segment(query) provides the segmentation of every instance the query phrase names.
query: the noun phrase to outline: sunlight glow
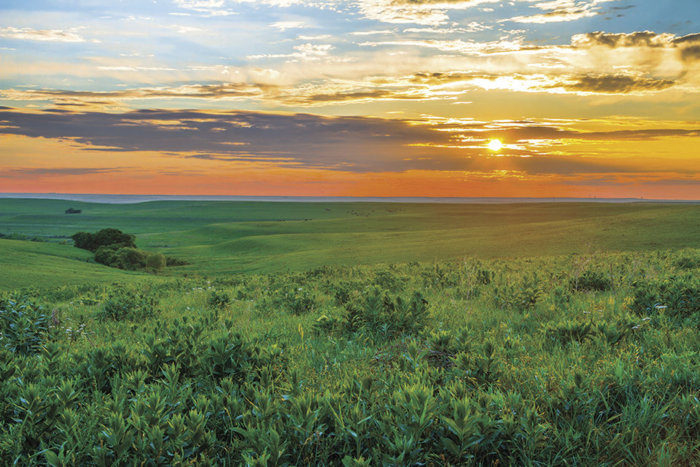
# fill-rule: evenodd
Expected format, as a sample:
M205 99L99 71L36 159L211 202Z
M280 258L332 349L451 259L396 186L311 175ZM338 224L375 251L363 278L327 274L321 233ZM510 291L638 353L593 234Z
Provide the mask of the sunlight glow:
M488 145L487 145L490 150L496 152L501 150L503 146L502 142L497 139L493 139L489 141Z

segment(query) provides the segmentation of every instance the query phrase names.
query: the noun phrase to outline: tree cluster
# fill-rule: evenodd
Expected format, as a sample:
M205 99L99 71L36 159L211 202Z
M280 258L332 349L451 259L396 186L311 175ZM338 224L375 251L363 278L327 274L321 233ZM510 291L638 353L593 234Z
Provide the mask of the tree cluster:
M137 248L135 242L135 236L113 228L106 228L95 233L79 232L72 236L75 246L95 253L94 259L98 263L125 270L139 270L160 271L166 266L167 260L163 254L157 253L151 253Z

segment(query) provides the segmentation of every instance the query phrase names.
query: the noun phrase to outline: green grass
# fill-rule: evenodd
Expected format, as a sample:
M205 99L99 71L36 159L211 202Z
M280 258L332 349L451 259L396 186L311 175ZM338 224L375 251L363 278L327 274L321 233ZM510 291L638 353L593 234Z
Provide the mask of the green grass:
M105 283L117 281L130 281L138 277L138 275L88 262L93 258L90 253L70 246L47 243L0 239L0 289L16 289L24 287L34 287L47 288L65 285L75 285L89 282L96 283L100 282Z
M699 465L700 456L700 205L596 204L447 205L181 202L112 205L33 200L0 200L0 233L45 241L0 239L0 465L41 465ZM68 238L77 231L95 231L111 226L136 235L138 247L187 260L192 264L167 269L164 275L125 272L90 262L91 253L72 247ZM63 215L68 206L84 210L82 215Z
M194 274L217 275L244 272L298 271L325 265L347 265L440 260L464 257L545 256L602 251L639 251L700 247L700 206L693 204L607 204L599 203L463 205L439 204L217 202L166 201L124 205L80 203L55 200L0 199L0 233L41 237L52 242L64 242L76 231L95 231L109 226L137 235L138 247L187 260L191 265L172 269L165 274ZM0 260L0 285L14 273ZM81 264L73 263L75 275L92 274ZM67 215L63 212L70 207L83 210L81 215ZM31 279L42 283L36 276Z
M700 249L620 253L342 267L329 267L298 273L222 275L216 279L144 277L127 286L68 287L0 296L0 464L5 465L492 465L698 465L700 455ZM423 307L406 306L417 293L425 300Z

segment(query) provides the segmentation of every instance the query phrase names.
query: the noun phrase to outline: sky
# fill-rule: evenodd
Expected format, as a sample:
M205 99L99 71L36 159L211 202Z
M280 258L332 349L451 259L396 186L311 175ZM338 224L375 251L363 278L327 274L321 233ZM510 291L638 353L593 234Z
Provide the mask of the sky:
M700 0L131 0L1 0L0 5L0 192L287 196L562 197L622 197L670 199L700 199Z

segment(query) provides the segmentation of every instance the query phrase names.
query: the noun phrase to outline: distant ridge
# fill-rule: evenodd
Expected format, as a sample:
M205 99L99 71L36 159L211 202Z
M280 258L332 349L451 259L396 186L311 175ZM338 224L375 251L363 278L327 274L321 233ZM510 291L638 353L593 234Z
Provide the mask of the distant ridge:
M39 199L62 200L80 202L114 204L131 204L158 201L236 201L259 202L360 202L383 203L431 203L454 204L490 204L525 203L561 203L584 202L607 203L698 203L700 200L679 200L636 198L566 198L548 197L544 198L526 197L519 198L497 197L344 197L300 196L221 196L199 195L132 195L110 194L79 194L57 193L0 193L0 199Z

